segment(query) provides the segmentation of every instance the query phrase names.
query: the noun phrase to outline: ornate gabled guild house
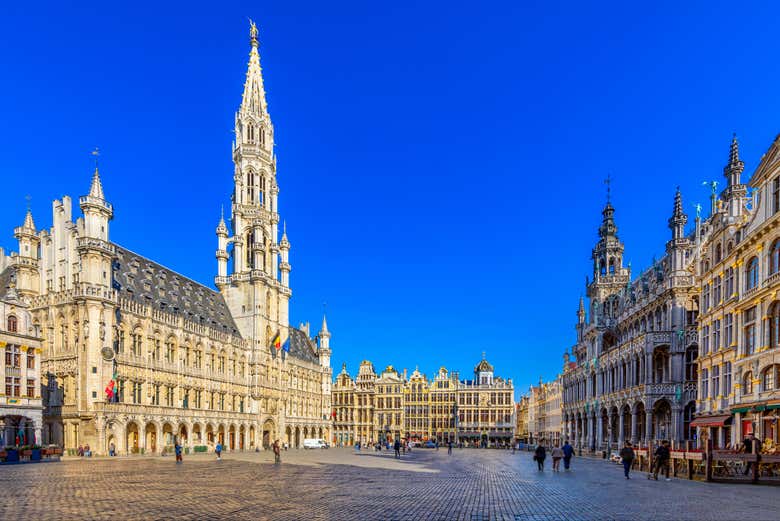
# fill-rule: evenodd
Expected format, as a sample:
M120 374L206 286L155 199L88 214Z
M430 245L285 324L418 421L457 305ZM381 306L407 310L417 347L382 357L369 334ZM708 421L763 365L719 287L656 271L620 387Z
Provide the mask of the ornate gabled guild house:
M41 358L41 342L26 303L19 296L16 290L12 271L4 268L8 258L0 256L0 350L3 354L0 358L0 369L4 377L4 386L0 388L0 449L10 446L42 444L42 433Z
M402 374L389 365L378 377L370 361L362 361L356 378L351 377L344 364L333 385L333 415L334 427L333 444L347 446L360 442L364 444L400 440L419 442L434 440L441 444L449 441L493 447L509 445L514 435L514 391L512 381L493 376L493 367L484 359L475 367L473 380L460 380L458 372L441 367L431 380L416 368L409 376L405 368Z
M715 447L733 447L751 432L764 442L765 449L779 444L778 413L780 409L780 251L780 136L777 136L746 185L741 178L744 167L736 137L732 141L728 163L724 169L725 187L718 195L716 184L712 182L711 215L705 224L709 229L700 260L702 301L700 336L698 416L694 423L699 428L701 440L710 439Z
M217 227L217 292L113 242L108 229L114 213L96 167L88 194L78 199L83 216L73 220L71 199L67 196L53 202L53 224L49 230L37 230L29 210L22 226L15 229L20 251L0 260L3 278L13 277L18 295L31 312L34 335L42 337L43 379L47 391L42 439L71 449L88 444L94 453L105 454L112 444L118 453L159 453L171 445L175 435L188 447L222 444L229 450L265 448L276 439L295 443L303 437L330 437L331 401L330 334L324 319L315 343L306 324L296 328L289 324L290 279L290 242L285 231L279 236L278 193L274 133L266 101L258 49L257 29L251 24L249 64L241 104L235 116L234 168L230 229L223 218Z
M687 217L683 212L682 199L678 189L669 226L672 232L664 256L632 281L630 268L623 265L624 244L618 238L613 205L608 201L603 211L598 241L593 250L593 279L585 282L590 312L586 317L585 304L581 298L577 318L577 342L570 353L564 355L564 371L561 377L563 405L563 437L584 450L602 450L622 444L626 440L648 443L652 440L667 439L681 441L690 438L696 398L696 358L698 351L696 321L699 304L699 291L695 276L701 232L698 217L694 233L685 235Z

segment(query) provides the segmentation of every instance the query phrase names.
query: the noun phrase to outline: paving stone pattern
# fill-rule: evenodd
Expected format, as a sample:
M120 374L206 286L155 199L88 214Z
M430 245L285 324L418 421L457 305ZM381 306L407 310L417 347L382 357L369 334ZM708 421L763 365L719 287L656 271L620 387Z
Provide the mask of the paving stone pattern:
M626 482L619 466L598 460L574 459L573 472L538 472L529 454L495 450L455 449L452 456L443 451L418 449L398 462L388 453L363 452L358 454L344 448L319 451L291 451L283 453L283 464L275 466L269 453L239 453L227 455L219 462L211 455L190 456L178 467L171 458L143 458L68 460L58 463L0 466L0 519L144 519L361 520L402 521L421 520L510 521L695 520L729 520L780 521L780 488L765 486L710 484L675 479L671 482L647 480L643 473Z

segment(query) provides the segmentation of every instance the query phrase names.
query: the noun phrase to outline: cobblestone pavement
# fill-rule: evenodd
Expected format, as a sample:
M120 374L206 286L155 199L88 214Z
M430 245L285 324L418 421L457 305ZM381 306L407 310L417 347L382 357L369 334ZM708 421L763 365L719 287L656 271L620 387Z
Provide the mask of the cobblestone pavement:
M418 449L398 462L388 452L381 455L367 451L357 454L347 448L318 451L291 451L283 453L283 464L275 466L269 453L238 453L225 456L218 463L212 455L192 455L177 467L172 457L69 460L58 463L0 466L0 519L172 519L381 520L555 521L560 520L728 520L774 521L780 519L780 488L763 486L711 484L681 480L650 482L640 472L627 482L620 467L599 460L575 459L572 472L538 472L529 454L495 450L455 449L450 457L445 450Z

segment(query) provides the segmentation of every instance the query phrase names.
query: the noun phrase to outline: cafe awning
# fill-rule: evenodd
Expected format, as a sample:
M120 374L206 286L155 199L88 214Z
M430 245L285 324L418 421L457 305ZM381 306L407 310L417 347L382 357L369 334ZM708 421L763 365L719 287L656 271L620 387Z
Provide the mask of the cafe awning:
M716 415L712 416L704 416L695 418L690 424L690 426L695 427L721 427L725 425L731 419L731 415Z

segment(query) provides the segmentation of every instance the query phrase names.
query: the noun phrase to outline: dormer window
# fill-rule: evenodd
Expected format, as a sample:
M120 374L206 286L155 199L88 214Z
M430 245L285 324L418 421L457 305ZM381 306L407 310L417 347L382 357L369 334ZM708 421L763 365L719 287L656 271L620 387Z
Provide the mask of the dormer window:
M12 315L10 315L7 320L7 328L8 332L16 333L18 330L18 321L16 316Z

